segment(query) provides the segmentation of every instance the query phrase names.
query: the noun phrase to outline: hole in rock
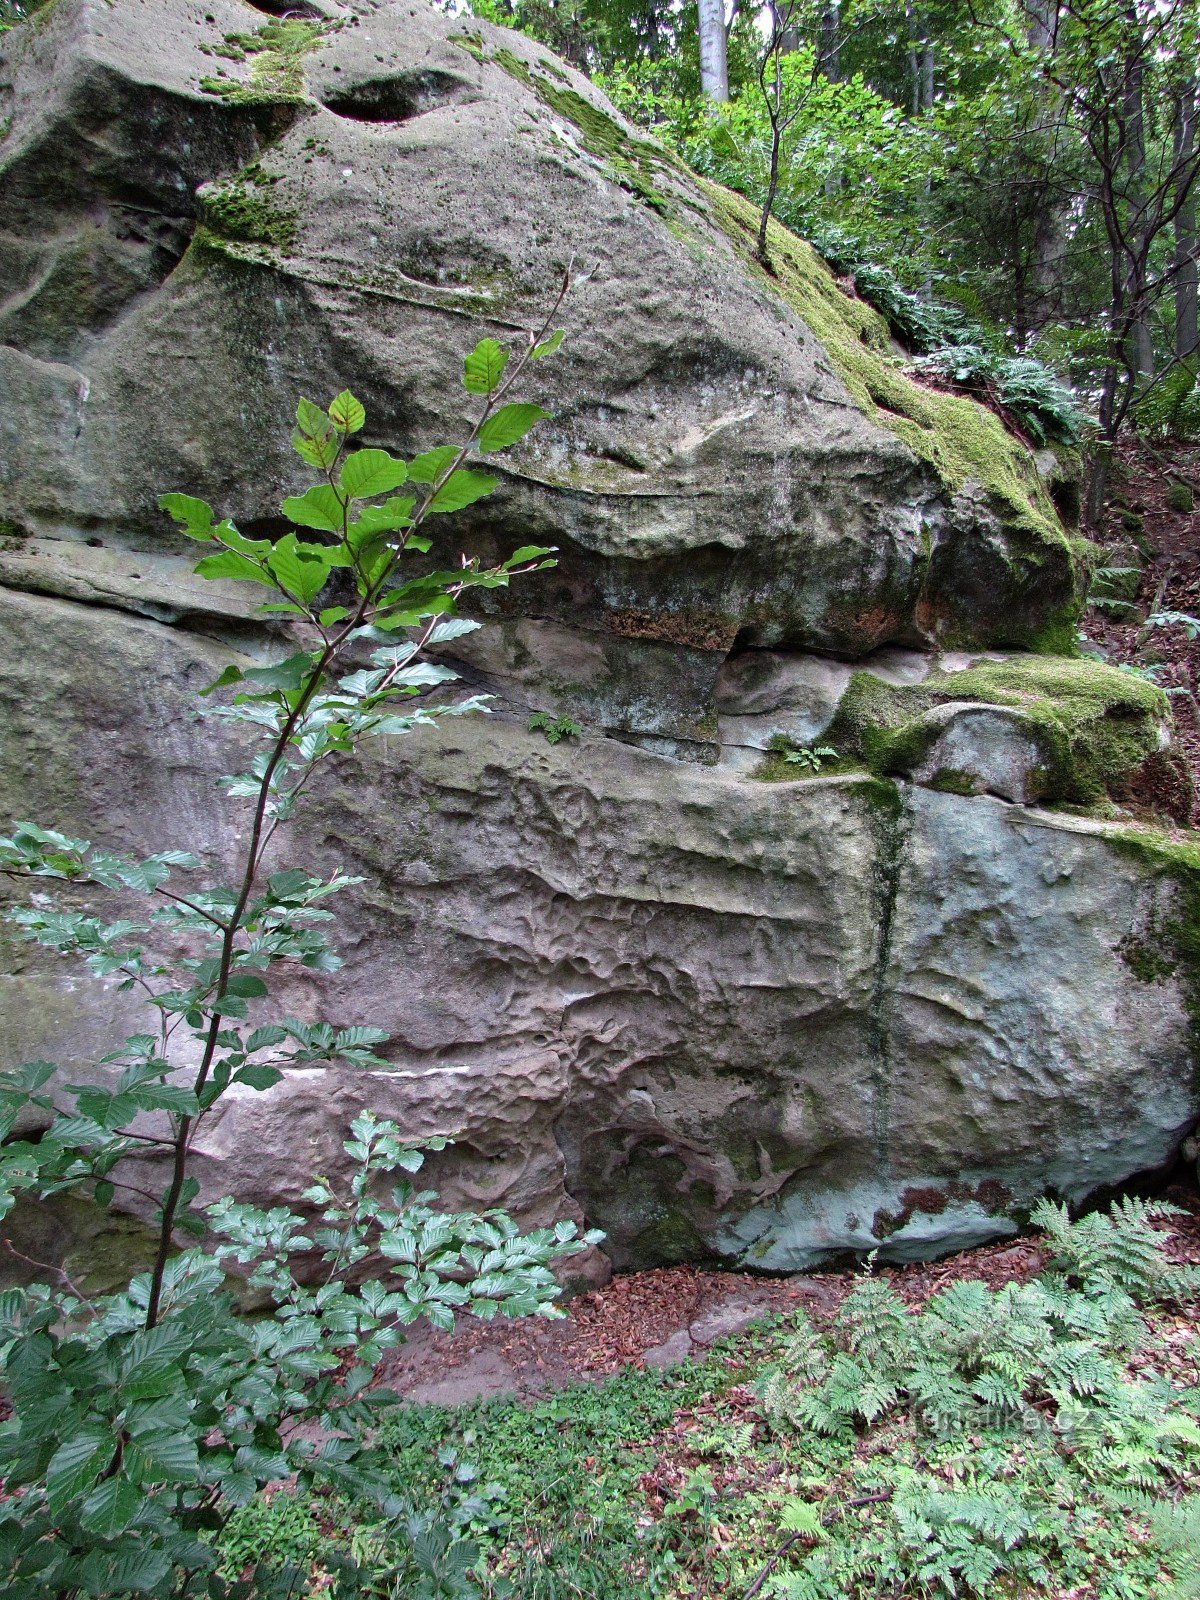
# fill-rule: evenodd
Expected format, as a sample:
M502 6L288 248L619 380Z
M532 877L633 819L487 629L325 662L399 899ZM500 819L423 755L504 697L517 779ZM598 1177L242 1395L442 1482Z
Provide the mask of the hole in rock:
M1060 517L1068 527L1078 526L1082 510L1081 487L1077 481L1062 479L1052 479L1048 485L1050 497Z
M281 19L295 19L319 22L326 20L324 15L320 9L304 0L245 0L252 9L268 16Z
M356 84L323 100L327 109L347 119L376 124L395 124L417 117L452 102L471 86L466 81L453 74L434 69L401 73Z
M89 537L84 542L86 546L93 548L102 548L104 541L98 537Z

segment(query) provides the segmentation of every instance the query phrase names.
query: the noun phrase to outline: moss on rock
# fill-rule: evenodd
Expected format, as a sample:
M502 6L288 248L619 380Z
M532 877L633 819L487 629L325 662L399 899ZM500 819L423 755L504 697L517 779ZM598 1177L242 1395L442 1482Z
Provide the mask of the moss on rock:
M530 64L504 46L488 57L480 35L462 34L453 39L479 62L496 65L533 92L548 108L578 131L582 147L605 166L606 176L662 215L671 216L675 209L657 182L663 170L678 170L681 164L664 146L629 134L616 119L576 90L552 79L564 80L564 74L547 63Z
M276 180L267 176L256 163L233 179L206 185L199 192L201 229L217 239L272 246L285 251L294 243L298 218L297 211L274 204L270 194L271 186Z
M297 18L287 18L268 23L251 33L226 34L221 45L208 48L206 53L236 62L250 61L248 81L231 79L221 71L219 75L201 78L200 89L234 104L302 104L307 98L303 58L322 43L325 35L340 23L316 23Z
M846 293L812 247L772 220L768 237L773 274L765 271L754 256L758 222L758 210L744 198L698 177L714 218L748 268L790 305L821 342L850 393L865 414L902 439L923 460L929 463L951 492L975 481L1004 506L1012 525L1026 534L1032 546L1067 546L1067 536L1029 452L991 412L971 399L926 388L903 374L893 362L888 324L877 311Z
M1162 725L1169 712L1166 696L1152 683L1097 662L1030 655L982 662L961 672L934 672L918 685L894 686L866 672L854 674L824 739L852 759L856 757L878 774L909 772L928 754L941 728L927 714L937 706L957 702L997 706L1019 712L1042 751L1045 764L1040 780L1041 798L1089 805L1121 790L1137 769L1159 749ZM934 775L933 786L969 793L968 774L944 769Z
M1134 860L1141 867L1150 869L1174 891L1164 898L1156 897L1149 925L1123 940L1117 948L1130 971L1142 982L1152 983L1176 976L1181 980L1194 1036L1200 1046L1200 842L1176 840L1150 829L1124 827L1106 832L1105 837L1116 852Z

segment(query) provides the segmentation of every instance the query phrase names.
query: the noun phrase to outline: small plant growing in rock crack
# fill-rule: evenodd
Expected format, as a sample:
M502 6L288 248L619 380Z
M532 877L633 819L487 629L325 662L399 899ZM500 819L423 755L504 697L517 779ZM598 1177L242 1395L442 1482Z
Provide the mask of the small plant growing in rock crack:
M798 766L804 771L819 773L825 763L838 761L838 752L830 747L824 746L812 747L804 746L784 749L784 758L787 763Z
M78 1189L103 1206L128 1193L157 1208L154 1265L117 1293L94 1297L53 1267L50 1281L0 1294L0 1366L13 1411L0 1428L0 1586L10 1599L299 1593L304 1581L294 1570L226 1582L214 1543L228 1517L276 1480L329 1485L376 1502L381 1516L407 1533L409 1572L428 1596L472 1593L473 1547L392 1491L364 1439L381 1397L369 1389L378 1360L419 1317L448 1329L458 1313L555 1314L552 1262L597 1240L567 1223L522 1235L504 1213L440 1214L411 1181L424 1160L393 1125L364 1110L349 1126L347 1179L313 1176L306 1219L281 1205L266 1211L226 1198L202 1207L188 1156L198 1129L230 1090L268 1091L291 1067L380 1064L381 1029L254 1017L281 966L324 972L339 964L324 937L330 898L356 879L267 864L267 854L321 766L351 757L361 741L486 708L478 698L432 704L418 698L456 676L424 654L478 625L455 614L459 597L553 565L549 549L528 545L490 569L464 557L456 569L402 571L406 558L429 551L426 523L489 495L497 480L467 462L518 442L547 413L506 397L527 366L558 346L552 325L566 282L548 320L515 354L486 338L465 359L463 382L480 413L464 444L436 447L408 461L353 443L366 420L363 406L346 391L325 408L301 399L292 444L319 481L281 506L293 530L275 541L247 537L198 498L168 493L160 504L206 551L196 570L206 578L246 580L271 592L262 609L292 622L297 648L272 666L228 666L205 693L233 691L207 713L261 740L244 770L222 780L244 843L232 882L212 881L194 854L173 849L135 860L35 823L19 822L0 843L0 872L69 891L54 904L42 893L11 915L23 936L144 997L151 1023L103 1057L98 1084L59 1084L53 1063L31 1061L0 1076L0 1216L16 1202ZM275 1309L253 1322L239 1315L224 1285L223 1262L239 1265ZM141 902L129 916L98 909L114 892ZM16 1119L41 1123L41 1136L21 1136ZM336 600L322 600L333 576L343 580Z
M529 716L528 727L530 731L542 731L548 743L555 745L564 739L581 737L583 729L579 723L565 716L555 717L546 712L535 712Z

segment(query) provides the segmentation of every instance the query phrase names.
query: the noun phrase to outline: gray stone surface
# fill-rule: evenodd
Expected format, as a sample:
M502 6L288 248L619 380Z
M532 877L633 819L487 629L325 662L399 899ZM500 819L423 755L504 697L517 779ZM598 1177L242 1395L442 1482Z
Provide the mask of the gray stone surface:
M853 664L808 653L755 650L746 651L727 657L716 677L713 693L717 710L721 766L746 775L755 770L774 737L781 735L801 747L815 745L831 724L854 671L866 671L890 684L921 683L930 670L930 656L917 651L885 646Z
M1049 1186L1075 1198L1170 1159L1199 1110L1185 972L1145 982L1125 954L1138 940L1159 951L1181 904L1170 874L1083 820L863 778L767 785L591 737L552 747L513 718L466 719L373 752L359 774L325 781L288 848L290 857L364 873L364 886L343 909L341 974L295 978L278 999L288 1011L390 1028L388 1071L297 1071L268 1094L237 1093L203 1129L195 1153L205 1192L294 1202L314 1171L335 1168L346 1123L366 1103L413 1132L456 1136L428 1170L451 1204L505 1205L530 1222L569 1213L606 1229L617 1266L704 1258L793 1272L838 1252L880 1247L888 1258L930 1254L1013 1230L1012 1214ZM219 846L210 778L229 763L184 690L210 677L222 647L180 629L73 601L0 595L0 814L33 814L125 847ZM58 1055L79 1072L122 1022L122 997L17 948L0 977L0 1056Z
M218 73L245 93L262 53L234 63L224 42L269 23L262 10L236 0L62 0L0 42L0 113L10 124L0 147L0 517L48 541L35 565L74 568L80 538L177 554L155 502L166 488L212 497L243 524L269 520L298 471L287 444L296 397L351 387L367 402L370 440L408 452L462 436L461 356L484 333L510 340L546 313L569 257L579 273L563 315L569 342L529 380L555 417L499 465L504 492L448 532L448 552L541 540L561 547L561 566L535 599L519 587L499 603L613 633L724 654L734 642L863 652L896 639L919 644L949 630L966 643L1037 632L1058 615L1074 589L1068 545L1040 510L1006 506L971 482L943 484L885 424L887 412L866 417L799 316L741 264L708 199L667 154L633 134L590 84L523 36L398 0L318 7L337 24L302 61L299 94L254 102L204 92Z
M684 1329L671 1334L661 1345L655 1346L645 1351L642 1358L644 1366L657 1370L668 1370L682 1363L692 1353L692 1340L688 1331Z
M951 702L928 711L922 721L934 737L924 756L913 768L911 775L918 783L951 784L973 793L986 793L1023 804L1043 798L1046 791L1044 776L1049 761L1045 741L1033 719L1016 710L993 706Z

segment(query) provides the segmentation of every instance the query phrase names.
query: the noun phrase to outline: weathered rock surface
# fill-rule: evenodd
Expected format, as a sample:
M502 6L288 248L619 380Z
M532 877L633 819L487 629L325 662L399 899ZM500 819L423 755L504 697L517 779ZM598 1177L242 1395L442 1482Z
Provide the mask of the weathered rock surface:
M155 501L174 486L217 500L242 524L269 523L296 470L287 443L295 395L352 387L368 405L371 440L410 451L462 435L461 356L483 332L509 337L543 317L571 257L578 276L562 316L570 334L564 356L537 369L537 389L555 417L501 465L504 493L452 536L506 549L534 538L561 546L562 564L535 597L514 591L510 603L626 639L659 639L722 656L735 641L862 653L891 640L1021 644L1060 624L1075 592L1069 549L1030 458L981 407L944 395L935 421L919 411L934 402L868 348L880 328L838 324L856 350L854 372L806 326L800 290L786 300L743 261L736 224L667 154L622 123L591 86L519 35L390 0L322 7L331 21L290 64L263 45L270 20L241 0L147 0L136 6L62 0L0 48L0 273L7 287L0 316L0 513L18 533L171 551ZM863 318L813 259L812 317ZM76 551L41 548L31 587L75 582Z
M1198 1112L1188 970L1164 959L1195 902L1195 879L1172 856L1107 835L1099 824L862 776L772 784L665 759L601 737L556 746L497 715L457 723L323 787L293 848L366 876L343 930L344 972L281 996L289 1010L391 1028L390 1071L298 1071L269 1093L228 1099L197 1145L205 1190L295 1201L313 1171L332 1167L346 1123L364 1102L415 1132L456 1133L460 1143L433 1165L451 1200L507 1205L531 1220L571 1212L605 1228L618 1266L700 1257L795 1271L829 1253L878 1245L897 1258L960 1246L1013 1228L1012 1216L1048 1185L1074 1197L1168 1160ZM178 629L68 602L13 594L2 602L0 811L31 811L76 826L101 815L106 840L123 847L216 843L207 786L221 756L183 688L210 674L219 650ZM79 1071L112 1034L119 999L20 950L0 982L1 1055L60 1055Z
M457 653L465 677L498 695L499 714L393 744L319 789L287 855L364 874L344 914L343 972L279 994L285 1010L392 1030L388 1071L297 1071L266 1095L230 1095L195 1147L205 1194L294 1202L365 1103L411 1131L457 1137L430 1173L451 1204L506 1205L530 1223L572 1213L606 1229L617 1265L711 1258L789 1272L846 1249L921 1255L1003 1233L1047 1186L1074 1197L1170 1160L1199 1111L1194 1025L1200 856L1191 848L1002 800L1097 799L1157 748L1162 696L1095 668L977 657L984 647L1028 645L1071 618L1070 549L1026 453L978 406L915 388L890 364L877 326L794 241L779 244L783 298L746 264L739 210L625 127L590 86L517 36L397 3L312 7L335 25L287 57L242 0L61 0L0 49L0 817L31 816L127 848L232 852L211 783L236 758L198 713L194 693L229 656L282 650L235 590L201 583L152 508L169 487L206 495L254 531L273 532L279 495L297 486L286 442L296 395L353 387L368 404L372 441L409 452L463 433L460 356L485 331L508 337L543 315L571 246L584 270L565 310L569 355L534 369L553 418L502 469L505 489L453 532L484 555L538 538L561 547L559 569L523 584ZM85 1074L129 1019L128 1000L8 943L0 984L0 1061L48 1055ZM774 734L800 747L828 733L845 759L812 781L758 781ZM531 708L578 714L586 737L553 747L525 726ZM1031 720L1054 761L1049 789L1016 743Z

